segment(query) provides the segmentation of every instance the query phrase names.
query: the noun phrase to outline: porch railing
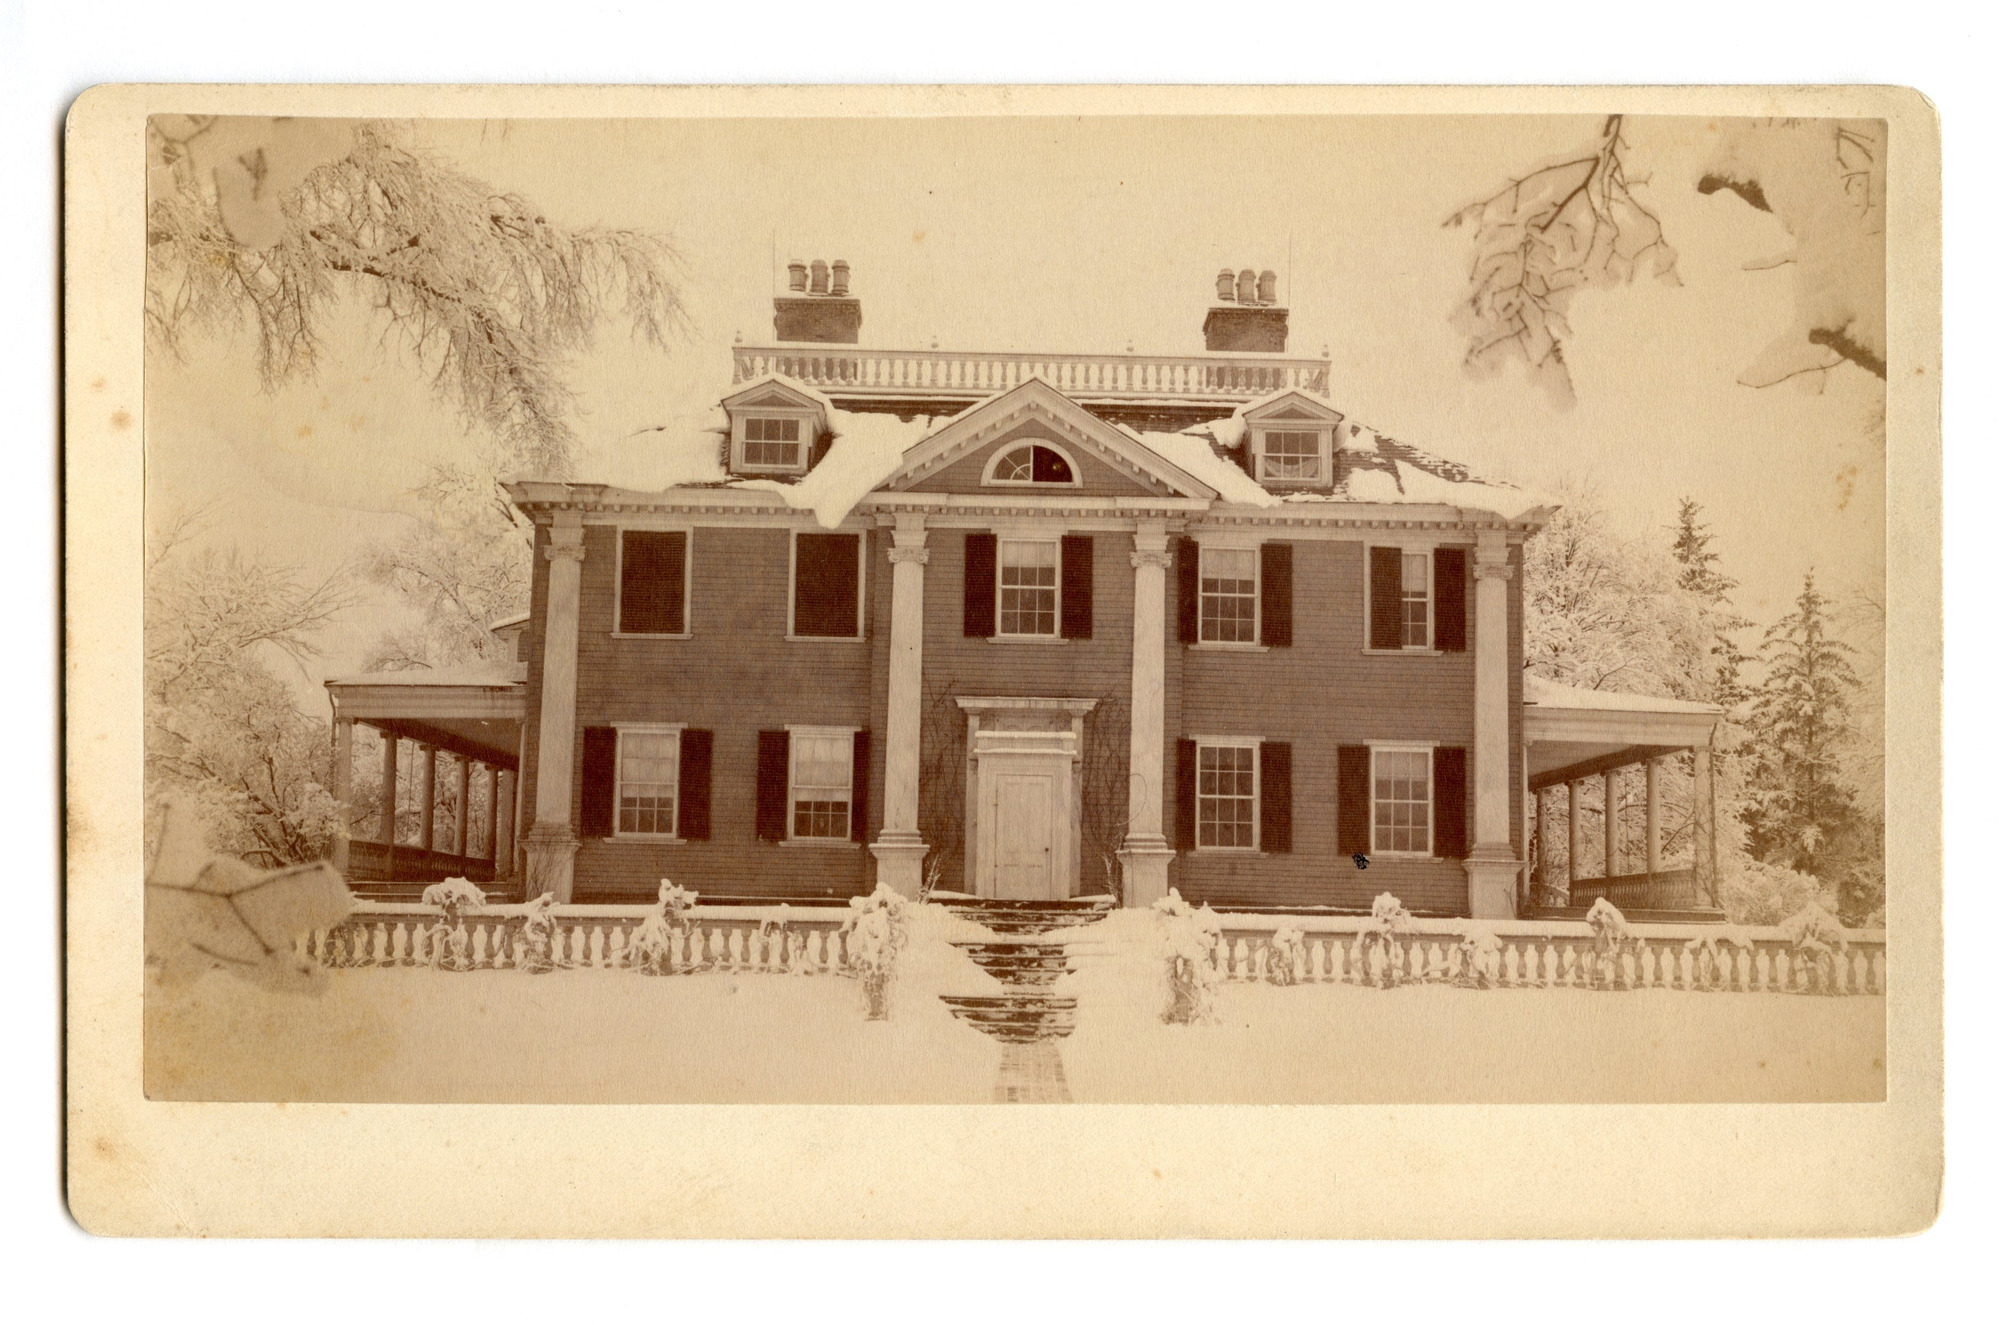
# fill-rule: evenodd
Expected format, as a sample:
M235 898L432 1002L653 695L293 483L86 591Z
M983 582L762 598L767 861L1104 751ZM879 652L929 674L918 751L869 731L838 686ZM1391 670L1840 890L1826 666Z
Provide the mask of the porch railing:
M414 967L450 962L469 970L518 969L524 961L523 906L488 906L463 910L458 931L444 929L441 909L416 903L365 903L339 925L305 936L302 953L330 967ZM847 967L847 952L841 926L850 912L846 907L800 909L777 907L696 907L682 913L672 949L673 969L792 974L838 973ZM629 969L632 935L656 907L574 905L554 908L549 956L556 966L592 969Z
M1091 401L1182 399L1193 401L1240 401L1289 389L1325 394L1329 390L1330 364L1327 360L1239 355L1165 356L902 350L874 350L828 345L738 346L734 348L734 381L740 383L779 373L836 397L850 394L882 399L977 399L1008 390L1037 375L1068 396Z
M1420 920L1386 945L1362 943L1358 918L1289 922L1303 938L1303 958L1293 976L1298 982L1367 985L1467 978L1469 958L1459 945L1468 931L1491 933L1498 941L1497 963L1487 982L1498 987L1720 990L1748 992L1886 993L1886 935L1880 931L1849 931L1844 951L1803 950L1778 928L1675 924L1630 925L1631 936L1614 955L1599 954L1595 934L1586 923L1566 921L1525 922ZM1287 923L1279 918L1225 913L1216 963L1228 980L1273 982L1272 937Z
M1568 889L1568 906L1586 908L1599 898L1606 898L1621 910L1646 909L1692 909L1710 905L1710 900L1704 893L1692 867L1658 871L1654 874L1639 873L1614 876L1576 879Z
M436 851L405 843L391 844L375 841L356 839L348 842L346 877L349 881L371 886L366 891L389 891L389 885L409 885L419 891L418 885L460 876L478 884L490 882L495 875L492 859Z

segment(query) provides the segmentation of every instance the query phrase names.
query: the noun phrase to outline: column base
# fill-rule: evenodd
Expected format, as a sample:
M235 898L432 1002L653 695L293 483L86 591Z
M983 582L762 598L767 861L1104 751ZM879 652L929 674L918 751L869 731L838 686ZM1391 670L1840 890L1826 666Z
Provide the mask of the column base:
M876 875L878 885L884 885L906 898L914 900L921 894L923 887L922 865L929 848L917 833L884 831L869 847L877 862Z
M569 904L573 896L574 858L580 842L566 825L537 825L528 832L525 841L525 897L529 900L544 893L553 893L557 904Z
M1511 919L1516 917L1515 894L1521 862L1512 856L1510 847L1477 847L1463 863L1468 878L1468 897L1471 917L1481 919Z
M1129 836L1116 853L1122 868L1122 905L1127 908L1149 907L1166 897L1168 890L1168 866L1177 854L1162 836Z

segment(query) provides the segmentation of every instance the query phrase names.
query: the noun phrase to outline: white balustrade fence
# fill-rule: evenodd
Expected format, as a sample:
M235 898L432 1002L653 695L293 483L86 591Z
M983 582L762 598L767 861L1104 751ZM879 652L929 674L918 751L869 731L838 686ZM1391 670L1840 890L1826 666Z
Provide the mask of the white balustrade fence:
M457 927L446 930L440 909L419 904L374 903L358 909L338 926L310 934L301 941L302 952L328 967L443 966L458 970L517 969L532 964L521 906L466 908ZM696 907L682 914L671 941L671 968L678 972L705 970L805 975L843 972L847 966L845 937L839 930L849 913L846 908L811 908L821 914L780 913L777 907ZM569 906L554 908L547 958L558 968L631 969L633 935L656 907Z
M1470 926L1463 922L1427 921L1385 943L1364 943L1356 920L1304 921L1225 914L1215 962L1229 980L1284 983L1283 962L1273 962L1272 936L1288 923L1302 931L1303 953L1290 977L1294 982L1369 985L1412 982L1460 981L1502 988L1655 989L1756 992L1885 993L1886 973L1885 936L1878 931L1850 931L1844 951L1802 952L1778 929L1680 925L1630 925L1631 935L1615 953L1599 953L1593 932L1581 922L1478 922L1475 930L1498 939L1497 967L1481 978L1470 969L1470 956L1459 946ZM1710 947L1688 945L1709 938L1719 940ZM1731 942L1722 935L1733 934L1745 942Z
M1325 394L1329 389L1330 364L1324 360L1238 355L1170 356L1044 354L907 350L881 351L830 345L734 348L734 380L739 383L778 373L817 389L838 393L854 392L888 397L961 396L973 398L1000 393L1038 375L1062 393L1087 399L1245 399L1291 389Z

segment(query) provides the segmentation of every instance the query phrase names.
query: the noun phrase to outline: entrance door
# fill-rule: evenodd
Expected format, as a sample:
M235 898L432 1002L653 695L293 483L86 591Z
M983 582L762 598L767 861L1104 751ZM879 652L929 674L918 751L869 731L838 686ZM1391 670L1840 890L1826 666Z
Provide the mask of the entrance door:
M1003 772L994 777L994 893L1000 898L1035 900L1052 899L1054 878L1053 843L1055 778L1048 773Z

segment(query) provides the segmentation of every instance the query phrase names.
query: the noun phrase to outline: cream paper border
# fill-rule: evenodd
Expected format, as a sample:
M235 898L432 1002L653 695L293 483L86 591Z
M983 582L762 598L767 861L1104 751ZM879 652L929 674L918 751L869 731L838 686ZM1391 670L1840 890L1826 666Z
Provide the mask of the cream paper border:
M1890 88L1516 88L871 87L665 88L153 85L93 87L72 106L66 131L65 318L68 1203L83 1228L105 1235L307 1236L1138 1237L1863 1235L1916 1231L1935 1219L1941 1186L1941 712L1939 127L1933 107L1914 90ZM1886 1104L1606 1106L579 1106L151 1103L141 1093L141 782L140 713L144 124L151 112L399 117L588 117L1605 113L1869 117L1890 122L1888 492L1888 860L1893 927Z

